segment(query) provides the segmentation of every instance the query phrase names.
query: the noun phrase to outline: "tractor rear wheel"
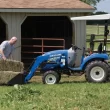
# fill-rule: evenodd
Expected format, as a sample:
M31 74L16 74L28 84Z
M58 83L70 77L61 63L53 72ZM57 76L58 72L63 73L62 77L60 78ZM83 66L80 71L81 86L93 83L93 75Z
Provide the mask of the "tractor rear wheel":
M99 83L107 81L108 75L108 71L106 63L105 63L101 61L92 61L91 64L90 62L86 68L86 71L85 76L87 77L85 77L88 82L95 82Z
M55 84L59 82L60 80L60 75L56 72L51 70L46 72L45 72L42 77L42 80L44 84Z

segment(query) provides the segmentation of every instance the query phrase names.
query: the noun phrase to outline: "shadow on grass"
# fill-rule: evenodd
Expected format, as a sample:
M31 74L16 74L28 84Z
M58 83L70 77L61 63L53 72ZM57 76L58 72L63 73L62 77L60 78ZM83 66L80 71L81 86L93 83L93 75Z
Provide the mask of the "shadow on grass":
M87 83L87 81L62 81L64 82L59 82L59 84L72 83Z
M88 84L86 83L91 84L100 84L98 85L103 84L105 84L110 83L110 79L109 81L103 82L94 82L82 81L63 81L58 83L61 84L66 84L64 83L68 84L71 83L69 84L74 83L81 83L84 84L84 83Z

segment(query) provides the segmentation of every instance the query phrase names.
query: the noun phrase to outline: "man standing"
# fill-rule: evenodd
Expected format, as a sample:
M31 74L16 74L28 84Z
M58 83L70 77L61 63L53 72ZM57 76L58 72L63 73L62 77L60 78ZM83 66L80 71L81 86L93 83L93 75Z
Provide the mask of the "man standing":
M14 48L14 44L16 43L17 39L15 36L13 37L9 40L3 41L0 46L0 60L1 58L5 60L9 58L11 55Z

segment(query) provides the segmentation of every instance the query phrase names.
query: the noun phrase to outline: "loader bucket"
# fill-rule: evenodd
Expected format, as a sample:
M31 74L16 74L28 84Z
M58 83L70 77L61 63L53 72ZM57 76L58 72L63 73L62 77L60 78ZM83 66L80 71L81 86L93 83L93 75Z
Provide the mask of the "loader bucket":
M26 75L23 73L17 72L7 71L4 71L0 72L0 85L9 85L10 86L16 84L24 84L24 80Z
M18 74L10 80L9 80L7 84L9 85L20 84L24 84L25 75L22 73L20 73Z

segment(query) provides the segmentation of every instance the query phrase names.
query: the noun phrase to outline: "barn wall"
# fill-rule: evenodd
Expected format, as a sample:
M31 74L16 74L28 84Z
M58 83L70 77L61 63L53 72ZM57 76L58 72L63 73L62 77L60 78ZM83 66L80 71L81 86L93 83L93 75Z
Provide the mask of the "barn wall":
M75 45L82 49L83 49L84 46L86 49L86 21L74 21L75 27ZM79 50L77 56L76 64L79 65L81 60L82 51Z
M7 25L7 37L6 35L7 39L9 39L14 36L15 36L19 39L18 40L15 46L15 47L19 47L15 49L13 53L13 59L20 60L21 60L21 46L20 48L21 44L21 24L22 20L25 16L25 14L21 13L1 13L0 15L3 20L4 20Z
M83 13L84 14L80 13L55 13L57 14L49 13L40 13L42 14L38 13L7 13L3 12L5 13L0 13L1 18L4 20L7 25L7 37L8 39L12 37L12 36L16 36L18 39L18 41L16 45L14 46L19 48L16 48L13 54L14 58L14 59L19 60L21 60L21 46L20 48L21 44L21 25L28 15L29 16L68 16L69 18L71 17L82 16L85 14ZM83 21L78 21L76 22L77 21L73 22L73 27L75 22L75 28L77 29L73 30L73 34L72 38L73 40L72 42L80 47L83 47L81 46L85 45L85 30L84 25L85 27L85 22ZM82 39L81 41L79 40Z

